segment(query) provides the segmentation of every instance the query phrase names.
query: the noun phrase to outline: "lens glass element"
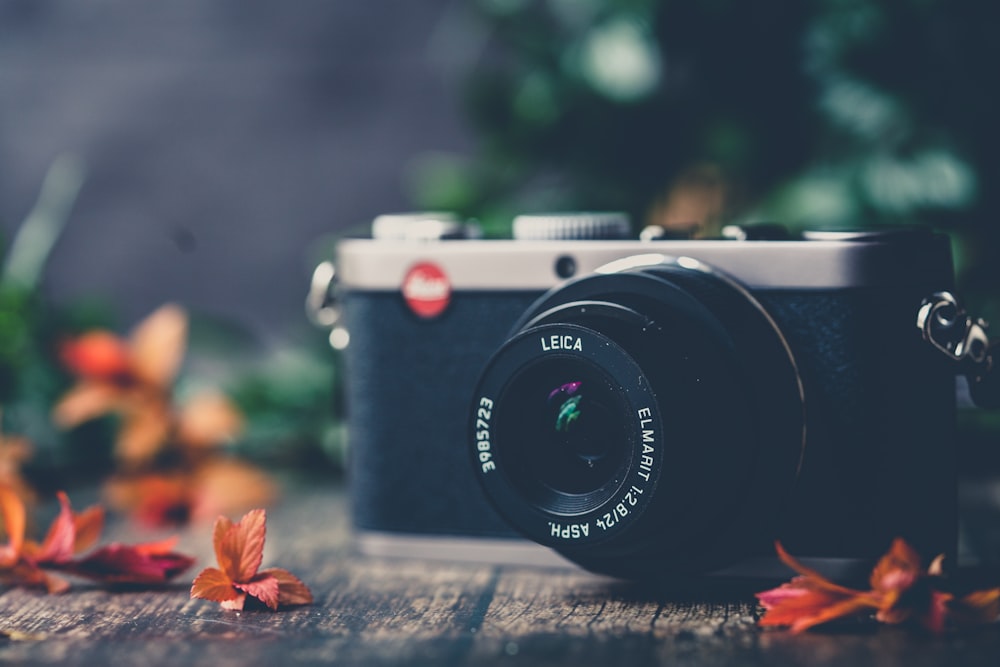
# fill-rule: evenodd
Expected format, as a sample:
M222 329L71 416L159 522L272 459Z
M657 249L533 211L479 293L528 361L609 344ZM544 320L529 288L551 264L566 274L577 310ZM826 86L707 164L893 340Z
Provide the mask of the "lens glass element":
M628 436L626 403L615 383L595 365L579 357L549 356L525 368L513 378L506 388L503 396L504 414L497 435L505 441L504 463L515 486L536 504L550 510L562 509L571 513L591 508L613 494L623 477L630 453Z

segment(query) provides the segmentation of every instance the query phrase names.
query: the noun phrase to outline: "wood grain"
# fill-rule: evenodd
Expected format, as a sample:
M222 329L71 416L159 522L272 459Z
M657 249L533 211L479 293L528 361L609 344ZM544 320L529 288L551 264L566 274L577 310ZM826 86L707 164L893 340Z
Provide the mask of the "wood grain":
M979 632L938 639L895 628L875 628L864 623L834 632L794 636L782 631L760 631L755 625L756 608L751 599L670 599L638 586L572 571L361 558L351 550L342 488L291 489L285 501L271 510L264 564L285 567L305 580L316 596L314 605L275 613L260 611L230 612L210 602L188 599L189 584L197 569L183 576L180 583L158 590L109 591L81 584L64 596L50 596L11 588L0 594L0 662L35 664L174 664L253 665L326 663L431 665L513 664L607 665L611 664L776 665L996 665L1000 649L1000 627L992 626ZM199 556L198 569L213 562L209 525L184 530L180 549ZM112 537L124 540L149 539L150 535L132 534L129 525L112 525Z

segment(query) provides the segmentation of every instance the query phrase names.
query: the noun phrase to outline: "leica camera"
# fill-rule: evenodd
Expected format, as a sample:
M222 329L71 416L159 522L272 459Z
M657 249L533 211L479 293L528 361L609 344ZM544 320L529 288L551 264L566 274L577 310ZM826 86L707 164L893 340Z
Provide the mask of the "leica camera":
M370 238L344 239L338 244L336 296L345 351L352 515L359 544L366 553L522 562L568 560L596 572L635 579L669 579L770 567L776 541L810 562L863 569L899 535L926 554L955 553L955 369L923 340L914 319L924 297L953 285L949 239L921 228L806 232L794 236L774 227L727 228L725 239L672 240L648 231L633 239L626 216L609 212L518 216L512 240L484 240L469 226L441 213L380 216Z

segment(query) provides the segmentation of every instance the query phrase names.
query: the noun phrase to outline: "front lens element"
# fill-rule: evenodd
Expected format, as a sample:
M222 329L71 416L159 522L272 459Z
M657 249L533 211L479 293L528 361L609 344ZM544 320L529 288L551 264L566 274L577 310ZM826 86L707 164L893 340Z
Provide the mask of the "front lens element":
M613 416L607 405L599 399L594 399L594 393L601 388L588 386L580 380L564 384L549 392L547 407L551 420L554 415L554 437L557 443L557 448L576 457L590 469L595 469L607 458L613 434L609 428Z
M509 443L504 462L510 464L513 481L532 502L542 506L554 506L579 511L583 505L598 504L613 492L625 466L628 450L626 432L626 407L612 380L592 363L570 357L551 356L530 365L515 376L504 391L501 402L506 417L498 426L498 437Z
M556 324L530 328L511 339L493 359L479 381L476 404L491 406L487 415L477 414L475 457L487 492L506 517L535 540L553 542L596 543L608 540L644 512L659 477L664 454L662 422L656 397L640 367L626 351L605 335L580 326Z

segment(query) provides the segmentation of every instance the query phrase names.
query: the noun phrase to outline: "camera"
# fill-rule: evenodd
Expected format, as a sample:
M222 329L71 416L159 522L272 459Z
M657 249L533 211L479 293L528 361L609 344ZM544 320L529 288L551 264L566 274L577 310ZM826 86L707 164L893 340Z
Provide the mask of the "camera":
M953 270L948 237L920 228L787 232L773 226L727 228L724 239L672 240L651 230L631 239L628 218L615 212L518 216L513 239L485 240L449 214L380 215L371 238L342 239L338 244L336 297L350 341L345 350L352 517L361 549L370 554L417 555L519 562L570 561L593 571L625 578L667 580L710 574L752 576L773 566L774 540L827 572L863 570L899 535L926 555L954 554L956 546L955 369L922 338L914 320L925 296L952 287Z

